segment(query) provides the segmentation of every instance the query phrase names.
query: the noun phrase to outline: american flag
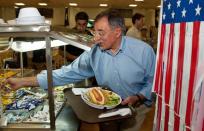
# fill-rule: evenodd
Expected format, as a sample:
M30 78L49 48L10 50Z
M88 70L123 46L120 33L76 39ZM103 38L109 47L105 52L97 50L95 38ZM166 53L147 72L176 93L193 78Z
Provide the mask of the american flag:
M204 109L204 97L201 97L201 93L204 89L203 82L204 84L204 22L203 24L204 16L204 0L162 0L162 6L161 21L159 33L159 39L157 51L157 55L156 70L155 74L153 91L156 92L157 96L155 116L154 123L154 130L159 131L188 131L192 130L199 131L204 131L204 111L199 111L200 109ZM199 117L201 125L195 124Z

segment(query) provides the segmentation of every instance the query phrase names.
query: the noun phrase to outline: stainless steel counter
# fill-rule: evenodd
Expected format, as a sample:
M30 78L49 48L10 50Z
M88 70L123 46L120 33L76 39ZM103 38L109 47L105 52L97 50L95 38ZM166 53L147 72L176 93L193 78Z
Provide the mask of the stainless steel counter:
M0 28L1 30L0 31L1 33L5 33L10 32L8 33L13 32L23 32L21 31L25 32L29 31L27 32L49 32L50 30L50 25L46 24L42 24L40 25L1 25Z

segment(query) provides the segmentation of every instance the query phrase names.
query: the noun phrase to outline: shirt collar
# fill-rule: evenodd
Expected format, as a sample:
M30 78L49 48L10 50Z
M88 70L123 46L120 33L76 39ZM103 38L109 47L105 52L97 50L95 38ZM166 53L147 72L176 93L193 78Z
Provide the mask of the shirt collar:
M122 39L121 44L119 50L120 51L124 51L126 43L126 39L125 36L122 36Z
M118 51L115 55L116 55L120 52L123 52L125 48L125 43L126 39L125 36L122 36L122 38L119 50ZM112 52L110 50L106 50L106 52L112 55Z

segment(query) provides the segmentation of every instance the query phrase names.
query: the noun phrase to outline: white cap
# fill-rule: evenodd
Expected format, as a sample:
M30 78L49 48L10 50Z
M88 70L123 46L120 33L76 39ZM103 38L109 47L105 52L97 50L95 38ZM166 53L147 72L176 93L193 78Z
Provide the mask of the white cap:
M28 7L20 9L18 17L16 20L16 24L24 25L37 24L43 24L45 23L45 19L44 16L41 16L37 8L31 7Z
M37 17L41 16L37 8L31 7L28 7L20 9L19 13L18 18L31 17Z

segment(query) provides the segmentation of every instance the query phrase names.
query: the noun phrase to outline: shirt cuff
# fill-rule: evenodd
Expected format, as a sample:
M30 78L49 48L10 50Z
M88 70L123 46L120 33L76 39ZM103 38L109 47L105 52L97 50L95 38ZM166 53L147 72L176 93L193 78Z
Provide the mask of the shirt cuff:
M145 90L143 90L138 93L141 94L148 100L151 100L151 91L147 90L149 91Z
M37 80L41 88L46 89L47 89L48 85L47 76L47 71L45 70L41 72L42 73L37 74Z

